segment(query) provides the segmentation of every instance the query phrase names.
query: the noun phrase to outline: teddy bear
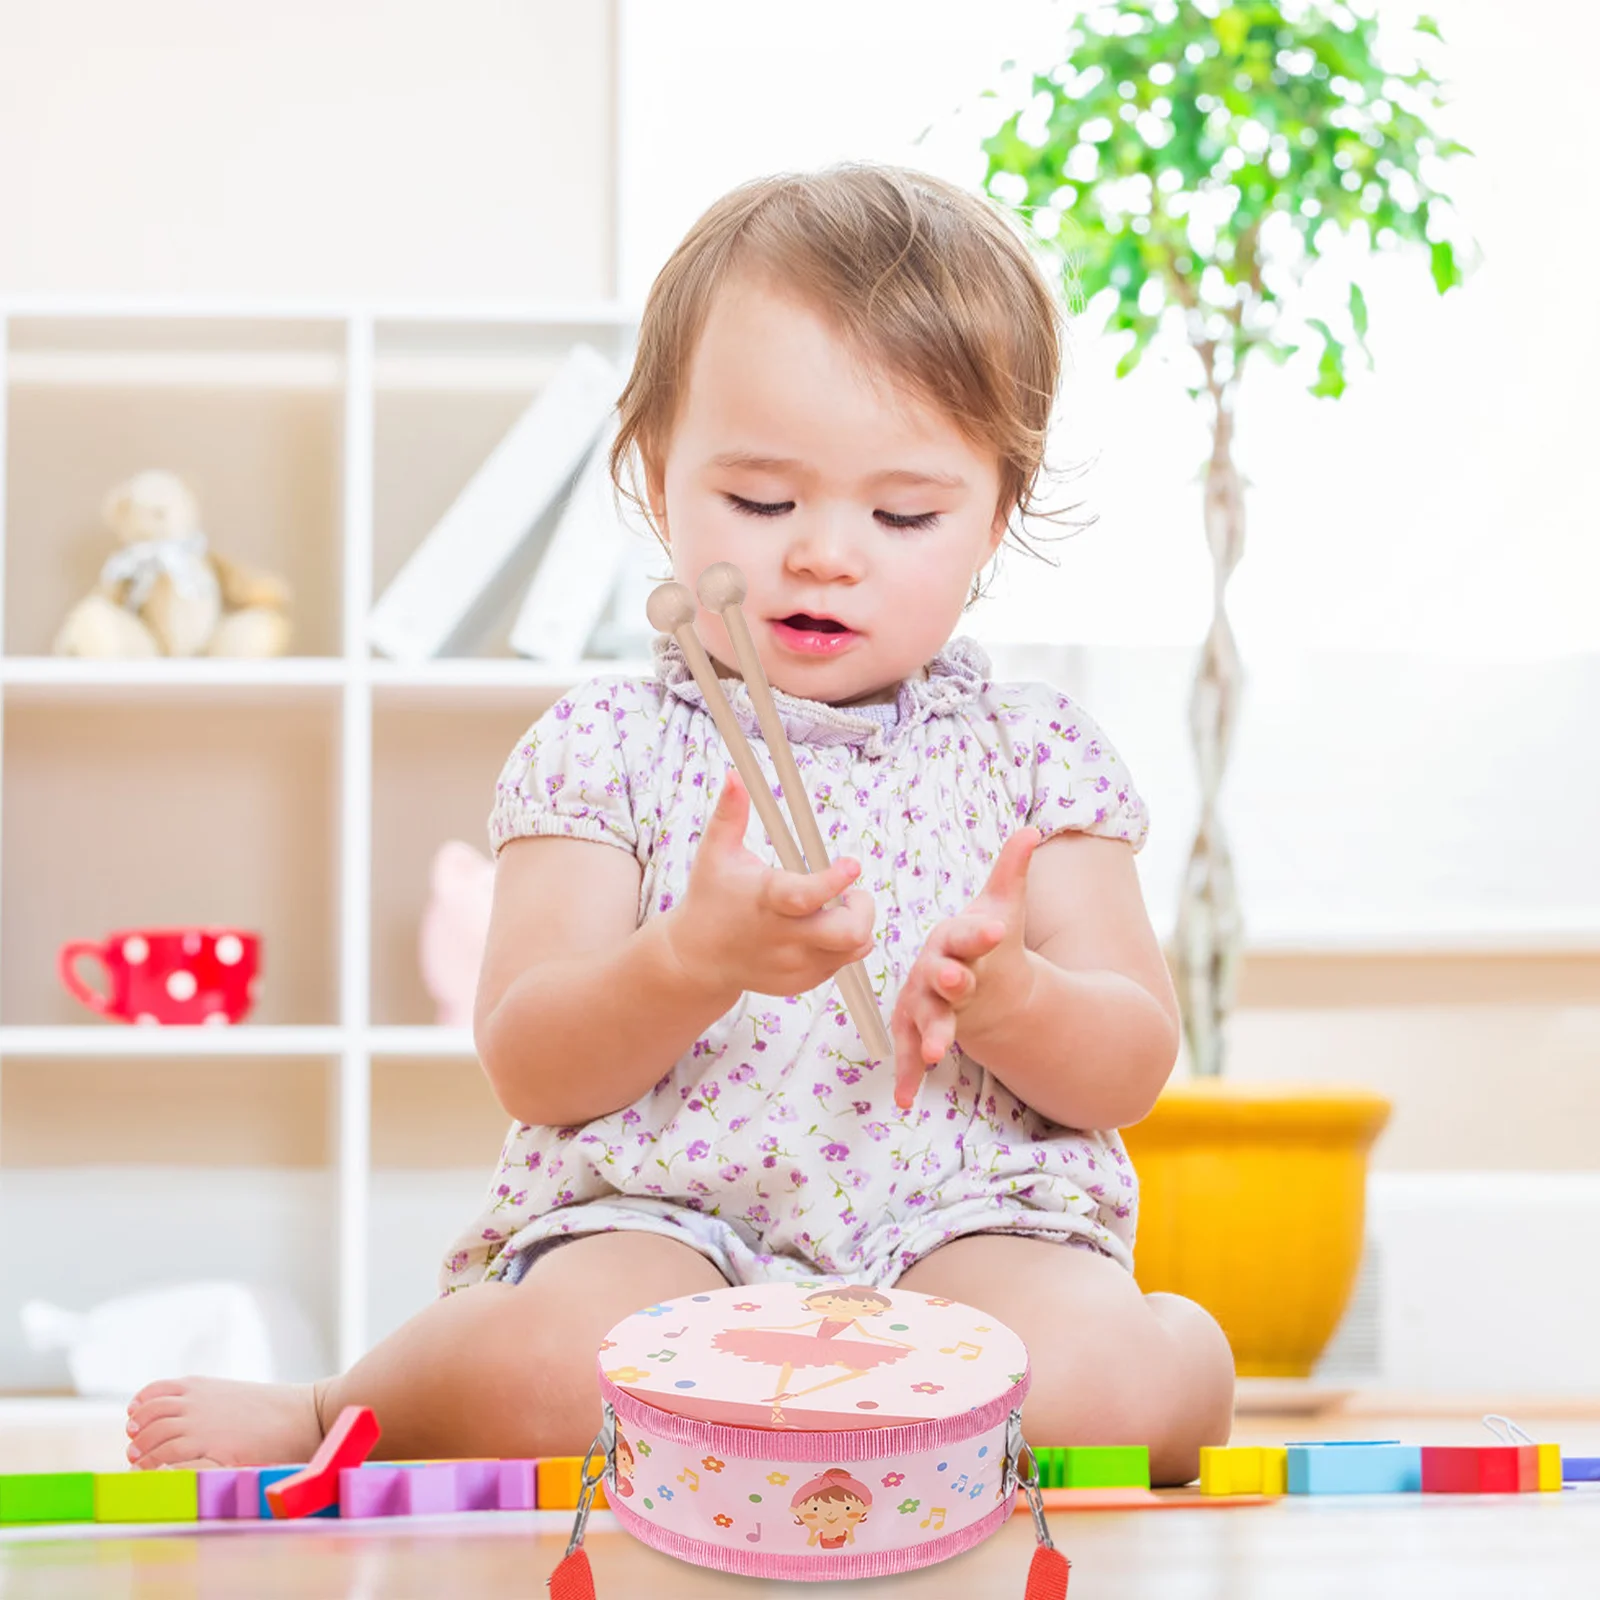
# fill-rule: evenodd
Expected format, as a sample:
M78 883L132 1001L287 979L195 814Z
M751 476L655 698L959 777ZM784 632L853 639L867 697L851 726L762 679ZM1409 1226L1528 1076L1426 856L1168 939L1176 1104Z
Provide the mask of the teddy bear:
M194 495L178 475L161 469L141 472L108 493L101 511L119 546L102 567L96 588L70 611L54 641L56 655L102 658L197 656L260 658L283 654L290 640L289 588L281 578L242 567L209 549Z

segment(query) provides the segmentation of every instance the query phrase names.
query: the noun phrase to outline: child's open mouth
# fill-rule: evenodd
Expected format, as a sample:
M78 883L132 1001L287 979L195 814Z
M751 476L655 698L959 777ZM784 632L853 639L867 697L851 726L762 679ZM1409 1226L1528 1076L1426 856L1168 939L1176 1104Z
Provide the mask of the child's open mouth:
M858 635L835 619L796 613L782 619L775 619L771 624L775 636L787 649L809 655L831 655L847 647Z

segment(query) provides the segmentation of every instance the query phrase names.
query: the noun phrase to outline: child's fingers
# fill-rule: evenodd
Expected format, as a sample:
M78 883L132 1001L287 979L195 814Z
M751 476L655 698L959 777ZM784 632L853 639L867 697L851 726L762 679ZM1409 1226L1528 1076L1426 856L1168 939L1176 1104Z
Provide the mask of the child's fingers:
M975 960L992 951L1004 940L1007 930L1005 922L996 916L969 916L950 918L941 931L941 945L942 953L958 961Z
M785 915L798 917L809 915L821 909L830 900L841 895L861 871L860 863L851 857L842 857L819 874L774 871L766 883L767 902L770 908Z
M747 826L750 806L749 793L735 769L730 767L702 835L701 848L709 844L722 849L741 847Z
M920 1049L921 1031L912 1023L908 1012L903 1006L896 1010L892 1023L892 1034L895 1053L895 1082L894 1097L896 1105L902 1109L909 1109L914 1102L917 1091L925 1072Z

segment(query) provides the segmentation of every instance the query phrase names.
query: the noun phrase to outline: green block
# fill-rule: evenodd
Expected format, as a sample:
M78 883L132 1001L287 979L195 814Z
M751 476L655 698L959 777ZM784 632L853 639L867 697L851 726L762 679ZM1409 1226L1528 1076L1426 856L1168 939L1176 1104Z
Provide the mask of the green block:
M1040 1488L1058 1488L1062 1486L1063 1452L1062 1447L1041 1447L1034 1452L1039 1472Z
M89 1522L94 1520L94 1475L90 1473L0 1474L0 1524L63 1522Z
M1148 1488L1150 1483L1148 1447L1140 1446L1124 1447L1067 1447L1062 1451L1063 1463L1060 1487L1071 1489L1136 1487Z
M165 1522L196 1521L198 1517L198 1474L191 1470L156 1469L94 1475L94 1520L101 1522Z

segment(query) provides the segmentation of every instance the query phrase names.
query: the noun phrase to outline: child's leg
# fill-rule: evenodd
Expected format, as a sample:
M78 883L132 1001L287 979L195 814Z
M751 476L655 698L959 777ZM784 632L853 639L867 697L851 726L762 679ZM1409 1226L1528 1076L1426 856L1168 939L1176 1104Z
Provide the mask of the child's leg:
M1043 1445L1146 1444L1149 1448L1153 1484L1185 1484L1197 1476L1199 1447L1226 1444L1231 1429L1234 1373L1231 1351L1215 1319L1191 1301L1169 1294L1143 1295L1126 1269L1095 1251L1017 1235L979 1234L954 1240L926 1256L898 1279L895 1288L962 1301L992 1314L1022 1337L1028 1348L1033 1382L1022 1415L1029 1442Z
M519 1285L481 1284L430 1304L342 1375L315 1386L259 1385L195 1378L158 1382L141 1391L130 1407L131 1456L141 1468L200 1461L229 1465L306 1461L315 1450L324 1429L347 1404L370 1406L383 1429L376 1456L386 1459L583 1455L599 1426L600 1404L596 1371L598 1346L611 1325L650 1304L727 1286L718 1271L692 1247L652 1233L622 1231L582 1236L538 1258Z

